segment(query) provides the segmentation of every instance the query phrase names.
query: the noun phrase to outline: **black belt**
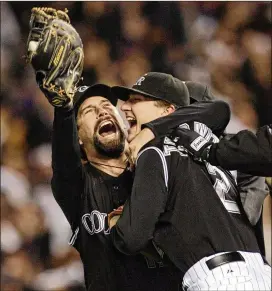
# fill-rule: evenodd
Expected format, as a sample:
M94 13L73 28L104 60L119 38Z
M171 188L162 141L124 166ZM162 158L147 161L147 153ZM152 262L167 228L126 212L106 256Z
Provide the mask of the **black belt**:
M227 263L241 261L245 261L245 260L242 255L238 252L231 252L219 255L218 255L207 261L206 262L207 265L210 270Z

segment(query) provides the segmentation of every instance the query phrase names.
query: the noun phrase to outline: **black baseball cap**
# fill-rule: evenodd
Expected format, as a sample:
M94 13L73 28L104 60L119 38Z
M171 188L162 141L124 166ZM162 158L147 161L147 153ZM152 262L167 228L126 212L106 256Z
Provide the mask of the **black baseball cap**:
M188 89L190 97L190 103L205 101L211 101L216 99L212 93L210 88L208 86L198 82L189 81L185 81L185 83Z
M140 94L144 96L152 98L166 101L177 106L185 106L189 104L189 93L185 83L169 74L154 72L149 72L141 77L131 88L119 86L112 87L112 93L118 98L124 101L128 100L130 94Z
M80 105L87 99L94 96L101 96L106 98L115 106L116 106L118 99L113 95L111 91L111 87L104 84L94 84L96 85L88 86L82 86L78 88L75 94L74 99L74 109L76 116L77 116Z

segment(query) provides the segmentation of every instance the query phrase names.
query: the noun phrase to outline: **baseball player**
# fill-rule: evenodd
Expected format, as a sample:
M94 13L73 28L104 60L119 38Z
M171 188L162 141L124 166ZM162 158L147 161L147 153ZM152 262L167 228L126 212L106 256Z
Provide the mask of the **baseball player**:
M131 160L135 161L140 148L153 139L163 137L177 128L176 135L185 130L189 134L189 130L178 127L182 119L184 122L193 121L201 122L212 127L214 133L219 137L222 131L219 130L221 122L219 116L222 116L224 122L228 122L229 113L227 114L228 107L224 102L220 104L213 95L209 87L201 83L189 81L184 81L189 92L191 105L183 108L170 115L157 119L150 123L146 123L141 126L142 130L129 144L130 150ZM262 220L262 209L264 200L268 194L268 190L263 177L252 176L238 171L233 172L236 179L242 204L246 214L250 222L254 227L260 250L263 256L265 256L265 249ZM255 154L255 163L257 167L272 156L269 153L269 145L267 145L267 149L261 157ZM231 161L235 155L225 155L224 158L229 163L236 163ZM177 141L177 145L187 141L181 138ZM228 134L223 134L227 139L232 137ZM192 134L199 136L196 131ZM248 156L247 159L252 163L251 159ZM214 147L218 144L213 144L212 147ZM157 130L155 125L159 125ZM197 158L201 157L197 153ZM199 152L202 152L200 148Z
M177 290L179 277L175 268L163 267L159 264L151 265L142 255L132 256L125 256L114 249L109 239L109 230L107 222L107 214L124 203L131 191L132 179L132 174L127 168L127 162L124 150L126 145L124 124L115 107L117 100L110 94L110 87L100 84L81 87L75 97L74 110L65 110L65 108L56 108L55 113L53 133L53 152L52 159L53 171L52 188L54 196L65 214L73 230L73 235L70 242L79 252L84 266L85 279L88 290L135 290L139 291L150 290ZM80 151L80 144L84 149L88 162L82 165Z
M52 164L53 170L52 189L55 197L67 218L73 230L73 235L70 242L79 252L83 263L86 286L88 290L103 291L129 290L133 291L158 290L176 290L180 277L175 268L165 267L161 264L148 265L144 256L140 255L129 257L122 255L114 249L108 237L107 213L124 203L130 193L132 182L132 173L127 170L127 159L125 154L126 140L125 126L115 107L117 100L111 96L110 87L105 85L87 86L80 87L75 94L82 73L84 56L81 38L70 22L67 12L45 7L34 7L31 12L29 36L27 42L27 51L26 60L31 63L36 75L36 81L47 99L55 108L54 117L52 151ZM81 152L88 159L82 165Z
M183 290L271 290L271 269L263 260L252 228L242 208L235 182L230 174L222 169L209 164L194 161L182 147L177 147L172 139L166 137L154 141L145 146L138 156L132 193L125 205L121 216L116 225L112 227L111 234L112 241L118 250L127 254L134 254L145 248L151 240L161 252L162 256L166 257L178 267L183 277ZM163 89L166 84L171 84L169 77L155 78L153 74L147 74L136 89L116 87L120 98L125 101L122 109L125 113L128 120L135 119L138 127L154 118L172 113L177 96L173 95L167 95ZM205 125L198 122L187 122L184 126L202 133L203 137L216 139ZM155 105L157 99L169 102L164 108L157 109ZM129 130L129 139L137 133L137 127ZM189 102L184 95L184 103Z

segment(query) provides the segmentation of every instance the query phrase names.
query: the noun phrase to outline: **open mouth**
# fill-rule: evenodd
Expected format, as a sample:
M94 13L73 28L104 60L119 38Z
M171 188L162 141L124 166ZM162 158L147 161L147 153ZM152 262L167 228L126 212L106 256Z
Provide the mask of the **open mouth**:
M127 117L127 120L129 124L130 128L133 128L131 127L136 126L137 122L135 118L131 117Z
M107 136L108 135L116 133L117 131L116 125L110 120L108 120L101 122L101 123L99 127L98 133L103 137Z

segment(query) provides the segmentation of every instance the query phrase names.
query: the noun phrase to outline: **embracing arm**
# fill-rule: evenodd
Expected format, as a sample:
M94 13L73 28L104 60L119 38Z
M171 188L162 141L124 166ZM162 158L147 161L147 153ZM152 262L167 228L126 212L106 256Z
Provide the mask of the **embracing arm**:
M122 215L115 226L111 230L111 238L116 248L120 251L126 254L133 254L141 251L147 247L151 239L152 241L155 226L158 221L159 217L164 211L167 198L166 175L165 171L167 166L164 162L161 151L155 147L148 147L139 156L136 169L132 192L130 197L125 204Z
M223 138L219 143L215 144L210 148L208 162L214 165L219 165L228 170L236 170L253 175L262 176L272 176L272 137L271 128L268 126L264 126L257 131L256 135L248 130L241 131L228 140Z
M175 136L179 137L177 144L183 146L192 154L196 157L207 161L215 166L220 166L225 169L230 170L238 170L245 173L258 176L272 176L272 134L270 126L264 126L257 131L256 135L253 133L247 130L240 131L229 139L225 138L221 139L218 143L213 143L206 140L196 132L190 130L178 128L175 132Z
M76 213L80 199L80 194L82 193L83 183L83 170L80 155L80 149L78 141L77 130L75 118L73 111L60 108L55 108L54 122L53 127L52 152L52 160L53 176L51 184L53 193L56 200L62 209L70 224L72 225L76 219Z
M222 101L205 101L201 102L198 102L178 109L173 113L164 117L155 120L143 125L142 128L148 128L152 131L156 138L169 134L171 130L183 123L188 123L193 121L197 121L203 123L212 130L212 132L218 136L222 134L228 123L230 119L230 110L229 106L226 102Z
M157 119L143 125L140 133L131 141L129 145L130 153L130 159L133 163L135 161L138 153L143 146L148 142L156 138L160 138L164 136L172 133L175 128L182 124L187 123L191 123L195 121L202 123L209 127L215 135L219 136L222 134L228 123L230 118L230 110L229 106L226 102L222 101L202 101L204 102L199 102L180 108L173 113L163 117Z

